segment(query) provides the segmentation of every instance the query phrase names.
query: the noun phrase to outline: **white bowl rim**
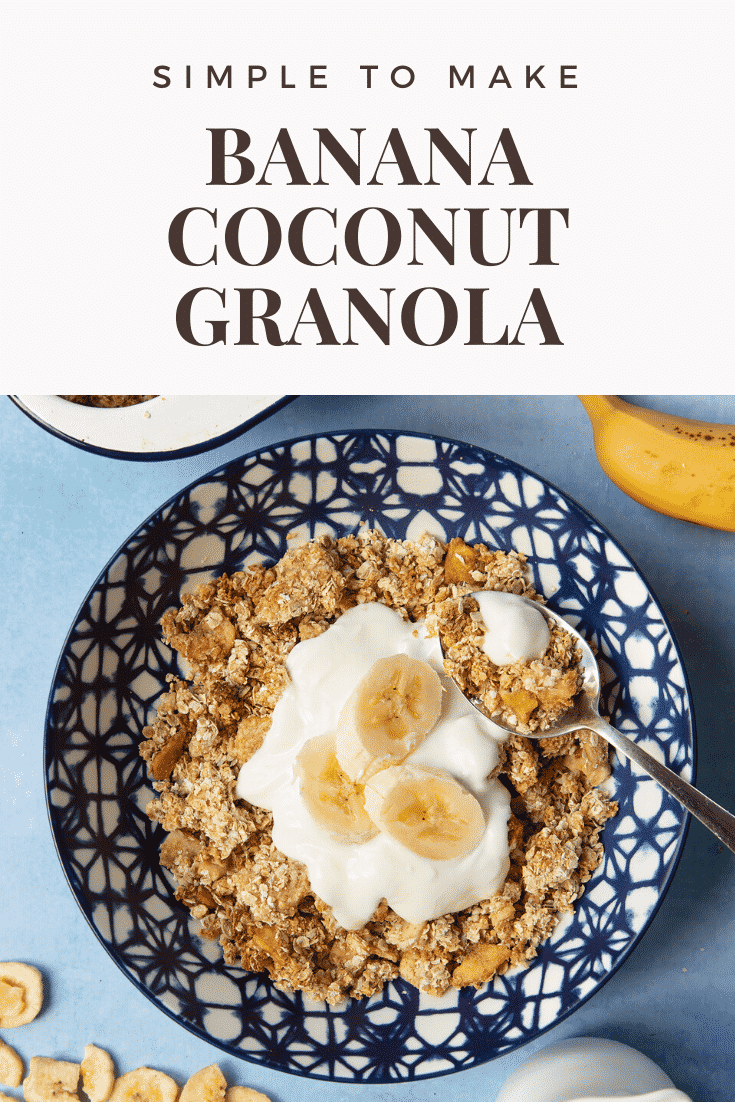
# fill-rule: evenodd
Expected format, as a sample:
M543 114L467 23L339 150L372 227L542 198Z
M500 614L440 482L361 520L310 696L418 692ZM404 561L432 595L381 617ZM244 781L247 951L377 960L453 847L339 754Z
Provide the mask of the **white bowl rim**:
M8 395L11 401L34 422L54 436L81 449L112 458L155 460L178 458L196 454L221 445L270 416L294 399L294 395L173 395L159 394L143 403L110 409L80 405L56 395Z

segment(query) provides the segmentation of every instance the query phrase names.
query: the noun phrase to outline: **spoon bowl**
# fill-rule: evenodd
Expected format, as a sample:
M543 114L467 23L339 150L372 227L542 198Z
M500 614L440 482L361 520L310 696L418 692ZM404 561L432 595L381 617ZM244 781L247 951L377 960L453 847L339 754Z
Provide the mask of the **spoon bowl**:
M562 617L545 606L522 596L516 596L517 600L531 606L542 614L552 623L560 625L575 641L580 654L583 678L581 687L569 708L563 713L544 731L528 733L523 731L524 737L542 739L561 735L584 729L595 731L614 747L616 751L636 764L665 789L731 850L735 853L735 816L707 797L615 728L600 715L599 704L601 681L598 665L592 651L583 636ZM461 690L471 704L498 726L512 734L519 734L515 727L494 716L490 716L480 701ZM465 596L475 597L474 592Z

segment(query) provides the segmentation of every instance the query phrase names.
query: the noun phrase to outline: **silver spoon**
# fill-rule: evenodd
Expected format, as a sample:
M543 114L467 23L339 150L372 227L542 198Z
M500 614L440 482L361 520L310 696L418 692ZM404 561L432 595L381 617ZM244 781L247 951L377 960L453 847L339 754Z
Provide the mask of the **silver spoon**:
M583 684L571 707L559 717L553 725L543 732L523 733L528 738L541 739L566 734L581 729L591 729L608 741L618 752L637 764L655 780L731 850L735 853L735 816L707 797L610 725L599 713L600 675L596 660L587 642L563 617L529 598L518 596L518 600L531 606L564 629L576 640L582 656ZM517 729L489 714L481 702L467 694L463 694L481 713L508 732L518 734ZM477 596L472 592L466 596Z

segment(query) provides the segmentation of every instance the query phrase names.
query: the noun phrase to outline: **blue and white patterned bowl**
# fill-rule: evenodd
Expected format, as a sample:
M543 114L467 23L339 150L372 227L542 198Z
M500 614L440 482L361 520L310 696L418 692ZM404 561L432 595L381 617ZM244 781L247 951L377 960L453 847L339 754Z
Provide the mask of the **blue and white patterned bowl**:
M621 811L604 829L604 859L572 916L561 923L526 970L512 971L481 989L454 990L438 1000L400 980L375 997L334 1008L277 991L267 979L223 964L218 944L201 940L157 858L164 831L145 816L153 791L137 747L178 657L160 640L159 617L199 582L252 562L278 560L287 548L287 534L345 536L364 521L395 538L418 538L426 529L446 540L456 535L528 555L536 586L555 608L597 642L607 672L602 707L615 724L688 779L693 775L694 727L686 675L665 617L629 556L590 515L545 480L510 461L471 445L428 436L383 431L345 431L281 443L237 459L185 488L141 525L108 564L88 595L64 645L49 699L45 750L48 808L59 855L70 886L93 930L120 968L155 1004L194 1033L231 1054L293 1074L353 1082L388 1082L435 1076L478 1065L527 1043L581 1006L623 962L647 928L673 875L689 819L678 804L628 761L615 760L612 781Z

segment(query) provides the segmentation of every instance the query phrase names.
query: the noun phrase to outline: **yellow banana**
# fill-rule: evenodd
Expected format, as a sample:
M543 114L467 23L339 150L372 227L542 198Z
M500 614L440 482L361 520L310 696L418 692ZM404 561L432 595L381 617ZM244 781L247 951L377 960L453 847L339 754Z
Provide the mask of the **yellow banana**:
M618 487L635 500L655 511L705 526L735 532L735 426L688 419L634 406L613 395L578 395L592 423L597 457L604 471Z
M400 763L415 749L438 721L442 704L442 684L436 671L425 662L400 653L378 660L358 683L343 707L338 723L336 738L336 754L340 767L352 781L361 783L380 769Z
M368 779L364 790L365 808L373 822L383 831L414 853L431 860L448 860L471 852L479 843L485 829L484 814L478 801L462 784L444 770L413 764L404 764L381 770Z
M339 765L335 748L335 734L329 732L309 739L300 750L295 762L295 773L299 779L301 796L308 811L316 823L339 840L346 843L361 843L373 837L377 832L365 809L363 794L359 787L352 782Z

